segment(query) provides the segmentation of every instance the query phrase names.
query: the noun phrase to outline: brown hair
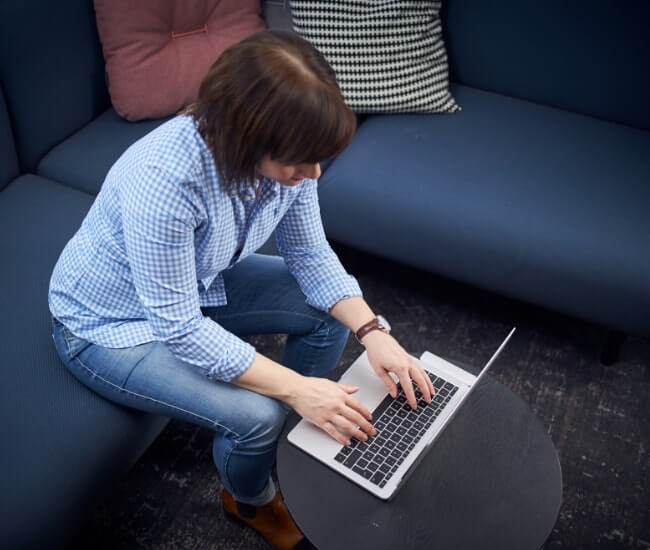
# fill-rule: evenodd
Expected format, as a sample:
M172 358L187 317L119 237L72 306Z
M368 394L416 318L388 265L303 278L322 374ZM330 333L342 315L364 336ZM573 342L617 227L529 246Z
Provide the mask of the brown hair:
M242 192L255 182L256 166L262 157L268 154L272 160L285 164L316 163L340 153L351 140L356 129L356 117L346 105L338 87L334 72L321 53L306 40L291 32L267 30L252 35L224 51L208 71L201 84L197 101L186 110L197 122L199 130L211 151L223 186L226 190Z

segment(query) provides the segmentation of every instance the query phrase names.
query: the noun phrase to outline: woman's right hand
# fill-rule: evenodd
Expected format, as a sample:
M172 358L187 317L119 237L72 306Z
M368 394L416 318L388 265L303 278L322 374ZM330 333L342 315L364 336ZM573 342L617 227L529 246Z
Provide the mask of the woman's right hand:
M335 382L324 378L310 377L303 377L303 380L288 403L299 415L322 429L343 445L350 445L352 436L365 442L369 436L375 435L376 431L370 422L372 418L370 411L352 396L359 388Z

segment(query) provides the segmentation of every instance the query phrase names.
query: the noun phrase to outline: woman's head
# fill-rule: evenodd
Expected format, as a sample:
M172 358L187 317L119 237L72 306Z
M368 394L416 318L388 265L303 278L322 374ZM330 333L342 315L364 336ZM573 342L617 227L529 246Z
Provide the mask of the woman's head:
M212 152L221 180L226 188L239 191L253 183L261 168L277 170L284 166L297 168L291 173L297 177L315 177L317 163L342 151L350 141L356 129L356 117L345 104L337 85L334 72L322 55L310 43L293 33L278 31L264 31L252 35L223 52L202 81L197 102L188 110L197 121L202 135Z

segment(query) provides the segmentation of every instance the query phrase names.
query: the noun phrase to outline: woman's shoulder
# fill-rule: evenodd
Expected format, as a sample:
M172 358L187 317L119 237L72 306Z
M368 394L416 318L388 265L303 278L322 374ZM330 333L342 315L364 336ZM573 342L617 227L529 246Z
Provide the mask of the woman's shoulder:
M105 185L121 187L146 184L150 193L155 193L156 182L174 183L182 186L188 183L195 185L202 179L202 165L205 145L191 117L180 115L165 122L129 147L114 164L107 175Z
M142 166L146 164L180 169L196 163L203 153L202 140L191 118L183 115L179 115L163 123L128 147L113 166L132 167Z

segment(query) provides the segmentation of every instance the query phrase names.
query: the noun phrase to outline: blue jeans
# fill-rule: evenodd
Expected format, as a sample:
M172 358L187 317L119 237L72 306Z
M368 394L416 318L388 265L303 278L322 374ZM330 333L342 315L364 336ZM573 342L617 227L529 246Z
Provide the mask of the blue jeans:
M223 484L239 501L259 506L271 500L275 491L270 475L275 456L277 442L286 417L287 407L279 401L228 383L211 380L200 369L179 360L159 341L126 348L114 349L96 345L75 336L54 318L53 334L58 353L72 374L85 385L106 398L121 405L198 424L214 431L213 458ZM261 255L252 255L223 273L228 300L227 306L204 309L204 313L228 330L240 336L273 333L288 334L283 360L284 365L304 375L320 377L336 367L347 341L348 329L326 313L317 310L308 305L303 294L281 258Z

